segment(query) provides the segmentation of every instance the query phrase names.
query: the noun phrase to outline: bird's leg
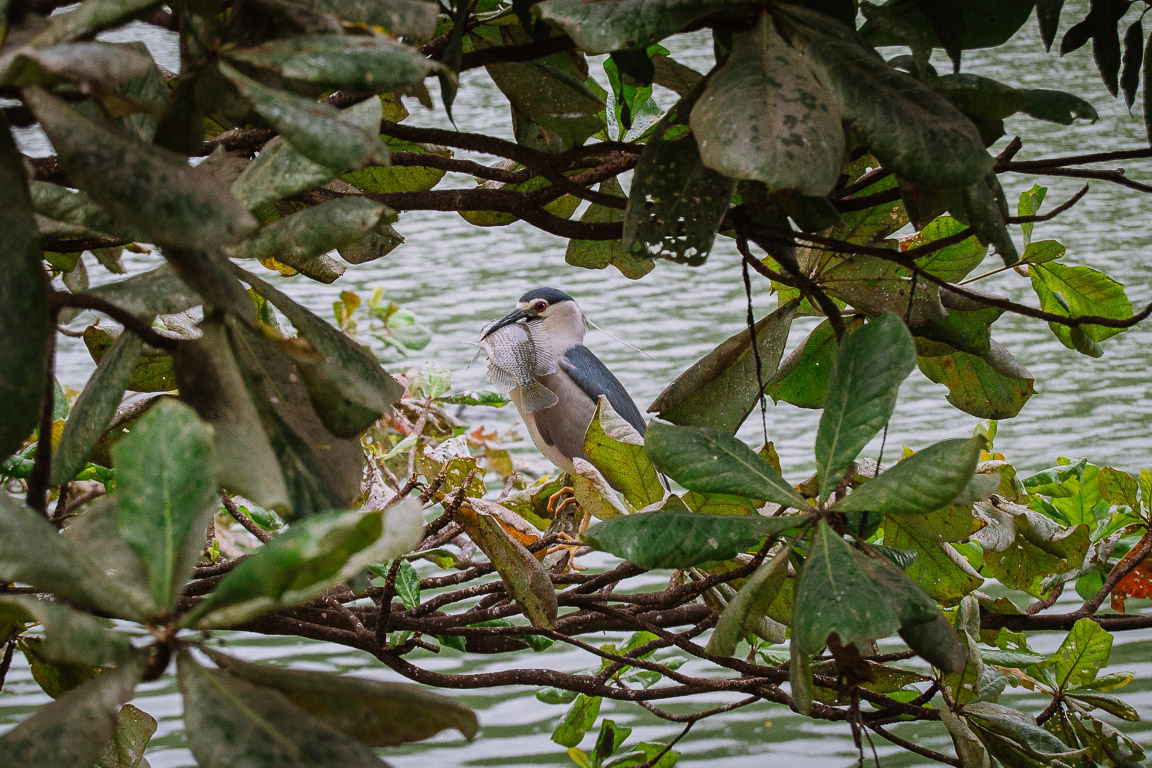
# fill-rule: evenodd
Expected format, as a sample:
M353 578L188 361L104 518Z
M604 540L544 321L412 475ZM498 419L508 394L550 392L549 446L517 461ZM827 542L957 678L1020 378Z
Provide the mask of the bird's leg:
M566 485L560 489L549 497L547 505L547 511L548 515L551 519L555 520L560 511L564 509L568 502L575 502L574 490L570 485Z
M578 502L571 487L566 486L550 497L548 503L548 511L552 520L546 531L572 544L558 544L549 549L549 553L560 551L568 551L568 567L574 570L584 570L574 563L579 538L587 524L583 517L583 511ZM576 514L580 514L580 523L576 523Z

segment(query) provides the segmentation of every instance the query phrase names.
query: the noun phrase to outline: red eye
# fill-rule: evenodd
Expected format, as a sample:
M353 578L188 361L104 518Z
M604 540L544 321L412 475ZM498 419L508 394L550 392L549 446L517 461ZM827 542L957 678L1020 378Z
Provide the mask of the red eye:
M547 307L547 303L543 301L538 301L534 306L534 310L539 313L543 312Z

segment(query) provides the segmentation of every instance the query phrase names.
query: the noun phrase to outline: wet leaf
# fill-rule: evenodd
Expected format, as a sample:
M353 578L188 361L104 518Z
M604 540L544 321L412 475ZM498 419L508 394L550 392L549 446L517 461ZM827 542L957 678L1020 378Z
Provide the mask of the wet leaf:
M1132 315L1132 306L1125 293L1123 286L1103 273L1085 266L1076 266L1055 262L1046 262L1028 267L1033 288L1040 300L1041 308L1045 311L1064 316L1092 315L1124 320ZM1124 329L1085 325L1079 329L1094 342L1100 342L1122 332ZM1071 349L1077 348L1073 338L1074 329L1050 322L1049 327L1062 344Z
M650 425L645 438L645 449L659 469L692 491L705 494L720 494L770 501L799 509L809 509L807 501L761 457L736 438L722 432L699 427L674 427L655 422Z
M707 652L715 655L730 656L734 654L738 642L750 633L756 633L771 604L775 599L787 574L791 546L787 545L759 566L748 578L722 612L708 642Z
M1040 664L1041 668L1050 668L1060 690L1091 683L1099 672L1107 663L1113 640L1112 635L1090 618L1083 618L1076 622L1054 655L1047 661Z
M127 385L127 389L136 392L165 392L173 390L176 386L172 354L145 345L139 355ZM100 364L115 344L119 337L126 334L118 329L114 329L117 335L113 335L113 331L95 325L87 327L83 333L83 340L94 362Z
M375 131L370 132L342 118L337 110L308 98L264 86L226 64L220 64L220 73L230 81L255 112L305 157L322 166L345 169L358 168L373 162L387 163L388 152Z
M1066 694L1071 698L1080 703L1103 710L1117 717L1130 722L1141 722L1140 714L1134 707L1115 697L1104 694L1090 693L1071 690Z
M69 481L82 469L94 447L110 424L136 368L143 345L139 337L132 333L122 333L107 353L102 357L100 365L77 400L54 452L51 477L52 483L58 485Z
M574 473L571 477L573 491L580 508L600 521L628 514L628 509L619 500L615 492L595 466L579 457L573 457Z
M610 265L615 266L628 279L638 279L652 270L656 264L650 259L635 256L625 249L620 240L610 240L604 241L571 239L566 249L565 260L569 265L593 269L603 269ZM625 214L624 210L592 203L579 220L585 223L615 223L624 221ZM598 192L623 198L624 194L617 180L613 177L601 183Z
M111 90L116 84L146 75L156 67L150 55L127 46L99 42L60 43L43 48L25 48L14 51L11 58L6 59L7 66L0 73L0 84L17 87L49 86L67 82L77 83L86 90Z
M112 453L117 469L118 522L121 535L146 565L154 605L161 611L173 609L203 548L208 521L216 507L216 484L201 468L212 465L214 458L209 428L190 407L171 399L165 399L158 403L134 425L132 431L113 446Z
M394 35L401 35L419 39L432 37L436 29L438 6L428 0L390 0L385 4L369 0L303 0L303 5L309 8L331 13L345 21L382 27Z
M911 336L898 315L888 312L862 327L842 342L830 375L826 400L816 439L816 455L821 497L828 498L838 485L852 462L867 443L887 422L893 411L899 386L915 366L915 352Z
M945 507L961 494L972 478L984 444L983 438L943 440L902 460L895 466L851 492L848 496L836 502L832 508L842 512L869 511L887 514L910 515L923 514Z
M947 401L962 411L981 418L1006 419L1017 415L1035 391L1033 375L1016 358L996 341L991 340L989 354L978 356L958 351L939 357L921 357L916 361L922 372L932 381L946 386L949 390Z
M158 245L191 245L207 247L235 242L256 226L256 221L226 191L218 188L207 171L189 166L186 158L158 147L144 144L79 113L55 97L36 89L24 92L24 99L40 120L72 182L92 197L118 224L142 233Z
M372 512L339 512L313 516L299 521L247 558L226 576L207 599L182 619L182 625L200 628L235 627L268 612L308 602L359 573L369 565L397 557L413 549L422 537L423 521L418 505L413 502L401 502L385 510Z
M906 570L907 575L922 587L929 596L943 604L954 604L962 597L981 586L984 580L960 554L948 543L936 541L914 529L903 526L910 517L901 515L887 518L884 523L884 545L915 552L916 558Z
M572 705L561 724L552 734L551 741L566 747L573 747L579 744L588 730L594 725L600 709L602 698L580 694Z
M761 371L757 379L756 358L752 351L751 335L746 328L727 339L681 374L657 396L647 410L674 424L714 427L734 433L755 407L761 392L760 382L768 383L775 372L781 358L798 302L793 300L756 323L755 328Z
M757 180L765 184L768 192L794 190L807 195L823 196L831 191L840 173L844 151L844 140L839 107L816 78L802 57L777 34L768 15L763 14L751 30L734 36L730 54L723 65L711 75L705 90L691 112L690 124L706 166L732 178Z
M180 688L183 699L188 744L199 765L209 768L222 768L243 765L253 768L303 768L320 765L339 765L348 768L380 768L381 763L371 748L348 737L321 720L295 706L281 693L224 672L208 670L198 664L186 650L177 657Z
M333 728L371 747L386 747L426 739L445 729L455 729L471 741L479 730L478 718L469 707L449 697L428 691L417 685L379 681L324 672L297 670L246 662L211 649L204 649L209 658L225 671L259 687L279 691L295 706Z
M544 0L532 6L533 12L558 26L576 42L580 49L589 54L608 53L624 49L641 49L681 30L684 26L716 9L718 4L695 0L660 0L654 3L641 0Z
M658 510L619 517L592 525L584 534L583 541L596 548L616 555L643 568L686 568L703 563L727 560L752 547L769 535L804 525L809 519L805 516L768 517L735 515L714 515L675 510Z
M33 46L42 47L89 36L93 33L114 25L159 4L158 0L89 0L77 5L71 12L53 15L45 29L38 33L32 41Z
M606 397L601 395L584 440L584 450L590 461L615 487L619 488L629 503L638 509L663 500L666 491L651 460L645 452L645 441L635 428L613 410Z
M158 315L166 315L180 313L199 305L202 299L193 291L166 264L155 269L121 280L90 288L87 292L109 301L149 322Z
M232 52L229 58L247 65L276 72L284 78L334 89L342 88L360 92L384 93L421 81L426 77L444 69L436 60L427 58L414 48L384 36L356 37L345 35L303 35L266 42L257 47Z
M126 704L120 709L115 736L95 764L95 768L136 768L141 764L147 744L157 729L157 721L149 714L130 704Z
M989 248L973 236L958 243L944 247L918 259L916 263L924 270L936 276L951 282L959 282L982 262ZM949 216L940 216L929 223L913 237L900 243L903 250L907 250L929 244L960 232L966 228L964 224Z
M117 726L117 709L130 698L144 670L141 663L132 660L105 672L93 680L69 692L57 700L38 709L36 713L0 737L0 764L30 768L58 768L62 766L89 766L96 762L105 746L114 736Z
M1053 758L1070 757L1080 754L1083 750L1073 749L1036 724L1033 719L1016 710L989 702L975 702L964 705L963 712L970 724L983 733L990 733L1008 740L1027 755L1049 763Z
M128 635L115 631L109 622L78 611L66 605L24 596L0 598L0 627L15 624L40 624L44 638L37 638L36 652L51 663L94 668L122 662L130 656L132 651Z
M826 319L814 328L806 339L791 352L780 364L775 374L768 383L764 391L777 403L782 401L804 408L822 408L826 395L828 379L838 347L832 326ZM861 324L848 321L848 334Z
M395 164L386 166L376 165L346 173L341 178L360 191L371 193L416 192L430 190L437 185L445 175L445 170L428 166ZM452 157L454 151L449 148L403 141L389 137L382 137L391 152L402 152L434 155L445 158Z

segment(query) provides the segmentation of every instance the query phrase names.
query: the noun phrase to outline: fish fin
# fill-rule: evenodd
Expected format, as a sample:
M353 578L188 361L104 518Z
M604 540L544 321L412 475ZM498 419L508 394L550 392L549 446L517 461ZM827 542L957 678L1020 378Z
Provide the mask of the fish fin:
M517 386L517 382L514 376L490 363L488 369L488 374L490 379L497 388L507 393Z
M527 329L534 351L534 367L533 374L538 377L554 374L557 370L548 333L545 331L543 321L527 322Z
M521 387L521 401L524 412L529 413L548 408L557 404L559 400L558 396L551 390L538 381L526 388Z

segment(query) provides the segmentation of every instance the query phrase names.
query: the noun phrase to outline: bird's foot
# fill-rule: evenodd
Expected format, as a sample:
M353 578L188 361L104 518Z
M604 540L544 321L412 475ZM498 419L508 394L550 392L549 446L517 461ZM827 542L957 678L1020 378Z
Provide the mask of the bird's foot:
M557 544L549 548L549 553L563 551L568 554L566 568L574 571L582 571L587 568L577 565L575 559L578 551L585 546L577 539L564 532L557 532L556 537L571 543L563 544Z
M556 520L561 513L570 505L576 503L576 499L574 493L574 489L570 486L564 486L549 497L547 505L547 514L552 520Z

